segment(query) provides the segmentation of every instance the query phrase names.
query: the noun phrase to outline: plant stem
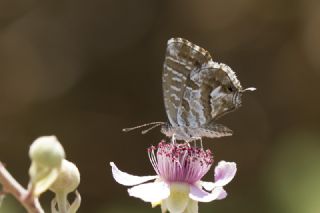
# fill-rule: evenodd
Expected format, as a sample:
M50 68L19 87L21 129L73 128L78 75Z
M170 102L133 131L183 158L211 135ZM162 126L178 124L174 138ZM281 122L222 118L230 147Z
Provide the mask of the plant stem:
M69 204L67 198L67 194L63 192L62 193L58 192L57 194L56 192L56 199L58 206L59 213L67 213L69 206Z
M9 193L13 195L27 210L30 213L44 213L44 211L41 206L38 199L34 197L31 193L20 185L12 176L6 169L2 163L0 161L0 182L2 185L3 190L5 193Z

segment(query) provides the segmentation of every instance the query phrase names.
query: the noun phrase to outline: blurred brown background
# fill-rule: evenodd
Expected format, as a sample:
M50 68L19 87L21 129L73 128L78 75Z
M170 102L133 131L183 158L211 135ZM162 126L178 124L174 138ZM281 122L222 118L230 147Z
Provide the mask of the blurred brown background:
M151 144L155 144L164 137L158 129L142 136L139 131L122 133L121 128L149 122L166 120L162 97L161 72L167 40L172 37L183 37L209 50L215 61L226 63L235 70L244 87L255 86L259 90L244 95L242 109L222 117L219 121L234 130L235 136L204 141L205 146L213 149L216 162L223 160L238 162L238 172L233 182L226 187L229 195L225 200L200 205L200 212L320 213L320 112L319 78L320 74L320 2L316 0L275 0L267 1L245 0L229 0L225 1L207 0L192 1L120 0L87 1L81 0L51 0L47 1L33 0L0 0L0 159L20 182L26 185L28 181L27 171L29 166L28 149L31 142L39 136L54 134L60 139L67 153L67 158L77 164L82 176L80 190L83 200L80 212L160 212L159 208L151 209L149 204L128 196L126 188L118 184L112 179L109 162L114 161L123 170L136 175L155 174L147 157L146 148ZM0 212L25 212L13 199L7 199L1 208ZM48 193L41 198L47 207L52 194ZM213 169L205 178L213 180Z

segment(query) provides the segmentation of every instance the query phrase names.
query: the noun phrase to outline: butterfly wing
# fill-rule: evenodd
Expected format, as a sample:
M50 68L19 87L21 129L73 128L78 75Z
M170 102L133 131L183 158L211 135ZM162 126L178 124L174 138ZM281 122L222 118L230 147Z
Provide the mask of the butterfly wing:
M226 65L213 62L209 53L204 49L184 39L179 38L169 39L165 61L163 75L163 87L165 107L171 126L176 127L184 127L186 135L190 135L190 139L197 137L219 137L232 135L232 130L214 121L220 117L229 112L233 111L241 105L241 93L242 89L241 85L232 69ZM189 138L183 138L186 140Z
M162 78L163 84L163 90L164 102L167 115L171 125L174 127L180 125L178 126L183 126L192 124L195 122L190 118L185 118L182 116L189 108L183 108L188 106L187 100L184 99L184 93L186 92L186 88L190 83L190 74L192 71L199 70L202 64L206 64L211 60L211 56L207 51L200 47L184 39L180 38L173 38L168 41L164 65Z
M216 123L215 120L225 114L239 107L241 102L241 95L240 91L242 90L240 83L235 76L231 68L223 64L219 64L211 61L202 65L200 69L196 70L192 70L184 91L182 104L178 111L177 117L179 122L189 128L188 131L195 137L219 137L232 135L232 131L228 128Z
M198 135L202 137L208 137L212 138L232 135L232 130L220 124L216 124L216 120L220 117L240 107L241 103L241 99L242 89L241 85L232 69L224 64L220 64L212 61L207 64L203 65L201 69L198 73L191 74L191 79L198 87L198 89L191 92L198 94L193 96L190 103L194 105L193 103L199 103L197 109L198 114L200 114L203 119L199 120ZM189 93L185 93L186 96Z
M191 80L192 80L199 86L197 91L199 94L198 99L194 99L195 102L200 102L202 107L203 114L206 119L201 122L201 126L208 124L217 119L225 114L234 110L241 105L241 94L242 89L241 85L232 69L225 64L221 64L211 61L211 62L203 66L199 72L191 76Z

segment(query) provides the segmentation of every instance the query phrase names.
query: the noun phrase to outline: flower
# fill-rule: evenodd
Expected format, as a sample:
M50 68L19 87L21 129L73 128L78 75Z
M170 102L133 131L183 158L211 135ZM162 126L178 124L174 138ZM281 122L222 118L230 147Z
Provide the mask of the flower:
M201 178L209 171L213 161L213 156L211 151L200 148L192 147L187 143L180 144L160 142L157 147L151 146L148 150L150 161L157 175L153 176L136 176L120 171L113 162L110 163L114 179L119 183L126 186L134 186L128 189L128 195L139 198L146 202L151 202L152 206L161 205L162 213L168 210L173 213L198 213L198 202L210 202L214 200L220 200L225 198L227 194L223 187L231 181L235 175L236 171L236 163L230 162L220 161L214 170L215 182L209 182L201 181ZM156 180L153 182L144 183L151 180Z

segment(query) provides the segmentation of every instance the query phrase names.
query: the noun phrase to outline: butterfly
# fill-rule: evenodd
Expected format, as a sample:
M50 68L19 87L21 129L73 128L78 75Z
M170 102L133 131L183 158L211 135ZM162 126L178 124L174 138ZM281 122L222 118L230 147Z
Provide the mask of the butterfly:
M164 102L166 113L168 118L168 122L154 122L131 128L124 129L124 131L129 131L134 129L152 125L152 127L142 132L142 134L158 126L161 126L161 132L174 140L182 140L188 142L206 137L211 138L215 138L232 135L232 130L216 122L218 118L240 107L242 94L246 91L253 91L257 89L252 87L243 89L235 74L230 67L222 63L218 63L213 61L208 51L203 48L198 46L183 38L172 38L168 41L162 75L162 82Z

